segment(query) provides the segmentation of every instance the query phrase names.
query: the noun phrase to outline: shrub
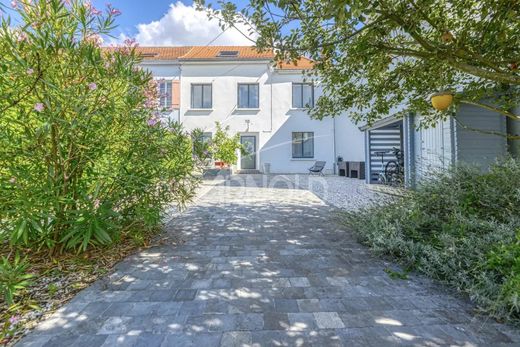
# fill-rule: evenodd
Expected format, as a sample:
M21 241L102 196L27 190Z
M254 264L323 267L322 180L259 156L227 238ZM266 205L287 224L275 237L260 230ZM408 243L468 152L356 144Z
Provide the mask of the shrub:
M144 233L158 226L164 205L173 202L183 206L192 196L196 182L192 176L193 164L190 139L180 126L162 118L157 109L158 92L150 74L139 68L140 58L135 52L133 42L127 41L124 46L108 49L100 48L100 35L110 34L119 11L108 6L105 11L97 10L87 2L76 0L20 0L14 3L21 23L14 27L8 18L3 19L0 31L0 114L0 237L15 246L29 246L35 248L49 248L51 252L66 250L84 251L88 246L103 245L119 240L129 233Z
M0 261L0 293L4 298L5 302L11 306L14 302L14 297L27 288L30 284L30 279L34 276L31 274L27 274L26 271L29 265L26 259L21 259L18 252L11 263L7 257L2 257Z
M211 161L212 155L211 146L212 148L212 140L208 138L204 138L204 133L202 129L196 129L192 130L190 134L191 136L193 151L193 157L196 162L196 167L201 168L209 166Z
M397 257L409 268L418 270L434 278L442 281L468 294L482 309L499 318L518 320L520 315L520 162L510 159L495 165L486 173L482 173L477 169L469 167L454 168L433 178L414 191L410 191L406 197L385 205L370 207L357 213L346 213L345 222L356 231L362 241L379 253Z
M223 128L219 122L216 122L216 131L212 141L211 148L213 154L216 159L221 161L228 165L236 163L238 159L237 151L242 150L242 146L240 142L240 136L238 133L232 136L228 135L229 127Z

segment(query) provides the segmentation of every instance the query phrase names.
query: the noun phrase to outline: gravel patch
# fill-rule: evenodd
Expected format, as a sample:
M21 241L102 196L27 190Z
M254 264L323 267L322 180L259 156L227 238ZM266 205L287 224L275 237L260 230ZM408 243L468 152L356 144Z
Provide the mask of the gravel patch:
M308 190L312 192L325 202L338 208L346 210L356 210L370 206L370 205L384 202L391 198L388 195L377 192L370 188L370 185L366 184L364 180L339 176L320 176L298 175L280 175L300 189Z

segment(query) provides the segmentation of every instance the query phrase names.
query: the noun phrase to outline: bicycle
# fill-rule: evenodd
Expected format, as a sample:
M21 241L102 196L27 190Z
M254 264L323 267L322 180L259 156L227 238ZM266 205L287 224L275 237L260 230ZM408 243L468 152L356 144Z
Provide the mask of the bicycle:
M403 184L404 178L404 156L402 152L399 148L393 147L393 150L379 151L373 153L381 156L381 165L382 169L378 176L378 182L382 184L395 186ZM396 158L396 160L389 160L385 165L384 159L384 155L390 152L392 152Z

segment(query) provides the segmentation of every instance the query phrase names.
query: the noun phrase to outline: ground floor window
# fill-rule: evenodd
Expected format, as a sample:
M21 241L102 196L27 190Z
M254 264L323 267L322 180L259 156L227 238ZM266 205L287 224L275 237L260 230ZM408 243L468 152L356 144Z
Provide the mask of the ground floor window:
M314 132L292 132L292 158L314 158Z
M205 144L210 142L212 138L212 133L210 132L203 132L201 136L201 142Z

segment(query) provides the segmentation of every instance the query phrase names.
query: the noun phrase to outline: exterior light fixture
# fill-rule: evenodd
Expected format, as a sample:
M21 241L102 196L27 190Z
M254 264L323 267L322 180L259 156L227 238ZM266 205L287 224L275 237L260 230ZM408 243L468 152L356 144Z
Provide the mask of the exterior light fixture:
M452 92L448 91L443 91L433 94L431 97L431 101L432 105L435 109L439 111L443 111L449 108L453 102L453 100L454 96Z

